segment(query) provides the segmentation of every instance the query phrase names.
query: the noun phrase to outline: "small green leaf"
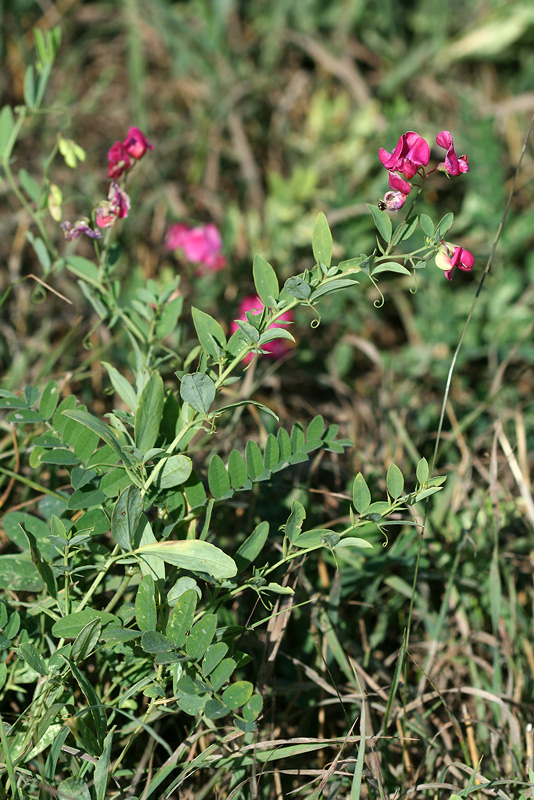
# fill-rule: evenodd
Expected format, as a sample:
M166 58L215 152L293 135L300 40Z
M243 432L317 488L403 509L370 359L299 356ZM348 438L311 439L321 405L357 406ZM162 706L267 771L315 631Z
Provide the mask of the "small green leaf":
M386 212L380 210L376 205L366 204L372 214L375 225L379 233L386 243L391 242L392 232L392 224L390 219Z
M72 255L67 258L66 263L67 268L78 277L87 282L99 288L100 284L99 272L98 268L93 262L86 258L80 256Z
M5 105L0 112L0 160L10 157L12 146L15 142L11 142L11 138L14 128L14 117L10 106Z
M454 214L451 212L447 212L438 224L435 235L436 241L438 241L444 238L446 233L452 225L454 221Z
M210 491L215 499L222 497L230 490L230 479L225 466L221 458L218 454L214 454L210 461L208 472L208 483Z
M294 541L301 531L302 525L306 517L306 512L303 505L299 501L295 500L292 504L292 510L285 526L285 534L291 543Z
M171 651L173 648L173 643L161 633L154 630L149 630L144 632L141 638L141 646L146 652L153 653L162 653Z
M171 640L176 648L182 648L186 640L186 635L191 628L193 622L198 596L195 589L188 589L180 596L169 617L166 629L166 637Z
M141 393L135 416L135 445L143 455L154 446L158 435L163 412L164 398L164 390L163 381L159 372L153 372Z
M390 262L386 262L380 263L373 269L372 274L373 276L380 273L387 272L392 272L402 274L411 275L411 271L403 265L396 262L388 261Z
M331 232L326 217L322 211L317 216L314 226L312 237L312 244L314 256L318 264L324 266L327 270L331 264L333 244Z
M197 660L203 657L212 641L215 634L217 622L217 618L215 614L206 614L192 627L189 635L186 640L186 652L192 659Z
M236 668L236 661L232 658L225 658L215 667L210 676L210 682L213 688L213 690L217 692L230 678Z
M193 306L192 311L193 322L200 344L207 355L218 361L225 352L226 344L226 338L223 330L221 326L216 320L206 313L194 307Z
M353 489L353 504L356 510L359 514L363 514L367 509L371 502L371 494L363 476L360 471L354 480Z
M75 662L82 661L90 655L96 647L101 636L102 628L101 620L96 618L83 627L72 646L71 653L71 659Z
M246 466L242 456L237 450L231 450L228 460L228 471L231 487L235 489L239 489L244 485L248 478Z
M340 539L340 541L332 548L336 551L340 549L353 547L363 549L372 549L373 545L369 542L361 538L355 537L345 537Z
M417 465L416 472L416 476L418 481L421 486L426 482L429 476L429 466L426 458L422 458Z
M150 575L145 575L139 584L135 599L135 615L138 627L142 631L150 631L156 629L157 619L157 614L155 598L155 586L153 577Z
M209 719L217 719L222 717L228 714L229 710L221 701L216 698L210 698L206 703L204 707L204 715Z
M238 571L241 572L254 562L257 557L262 550L268 537L269 531L269 524L266 520L258 524L250 535L239 548L235 556L235 560L238 567Z
M28 665L41 676L46 676L48 671L45 661L39 652L33 644L29 642L25 642L19 645L19 649L22 656Z
M311 294L311 287L306 281L298 277L291 277L285 282L284 287L285 291L293 297L302 301L307 301Z
M280 458L280 451L277 439L273 434L269 434L265 446L263 463L265 469L271 471L278 465Z
M274 308L278 299L280 290L277 276L275 271L271 265L260 256L255 255L253 265L253 277L257 293L264 306Z
M400 469L395 464L391 464L388 470L386 481L388 492L393 499L396 499L401 496L404 489L404 478Z
M257 480L261 476L264 471L263 456L257 442L250 440L246 442L245 457L248 477L253 481Z
M202 540L180 540L178 541L167 541L157 542L140 547L135 552L141 559L146 556L155 556L166 562L195 573L206 573L215 579L224 580L235 576L237 572L237 567L233 559L214 545Z
M253 690L253 685L248 681L237 681L229 686L223 693L221 698L223 703L232 710L245 705L251 697Z
M256 720L261 712L263 707L263 699L261 695L257 694L253 694L250 698L244 705L242 710L242 714L245 720L249 722L252 722Z
M46 385L42 393L39 403L39 412L46 421L54 415L59 399L58 383L54 380L50 380Z
M166 459L163 469L159 474L156 482L159 489L166 489L181 485L187 481L192 472L192 461L188 456L182 455L175 455Z
M215 384L208 375L201 373L194 373L184 375L181 382L180 395L183 401L189 403L194 410L203 415L207 415L210 408L216 395L216 389Z
M57 794L59 800L91 800L89 788L83 779L78 777L72 777L64 780L58 785ZM78 718L75 723L80 723L82 719Z
M432 220L429 216L425 214L420 215L421 226L424 234L428 237L433 239L434 233L434 224Z
M114 367L110 364L104 361L101 362L106 369L113 387L115 391L131 411L135 414L138 404L136 392L127 379Z
M107 787L110 773L111 752L115 725L109 731L104 740L104 744L102 754L98 759L94 769L94 782L95 800L105 800Z
M108 612L88 608L81 611L74 612L56 621L52 627L52 633L57 638L76 638L80 633L84 627L97 618L103 626L112 623L117 627L120 627L120 621L118 617Z
M111 534L116 543L124 550L130 551L134 546L134 534L143 513L143 503L140 492L138 488L130 485L122 493L117 501L113 510L111 521Z
M207 677L221 661L225 656L228 651L228 645L223 642L219 642L212 644L207 648L201 667L203 675Z

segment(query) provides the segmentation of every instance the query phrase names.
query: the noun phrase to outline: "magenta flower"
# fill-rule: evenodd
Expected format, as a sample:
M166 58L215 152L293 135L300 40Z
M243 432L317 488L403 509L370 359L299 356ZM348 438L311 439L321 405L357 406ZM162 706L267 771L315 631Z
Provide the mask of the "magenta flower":
M67 241L71 241L76 239L83 234L84 234L94 239L103 237L100 231L94 230L88 224L89 221L86 217L73 223L66 221L59 225L63 229L66 242Z
M401 191L387 191L384 197L379 203L379 207L383 210L397 211L402 208L407 198L407 195Z
M192 228L180 223L175 223L168 228L164 245L169 249L182 251L185 258L190 262L198 265L197 274L203 274L207 272L221 270L226 264L226 258L221 254L222 242L221 236L215 225L210 223Z
M389 172L389 185L391 190L400 192L405 195L408 195L411 191L411 185L397 172Z
M108 194L108 199L111 203L111 207L115 212L116 217L120 219L127 217L131 206L129 195L114 181L112 181Z
M116 141L108 151L108 162L109 160L107 175L109 178L118 179L130 165L130 158L122 142Z
M146 137L140 129L136 127L130 127L127 135L122 145L127 154L134 159L140 159L145 154L147 150L153 150L154 146L146 140Z
M441 269L445 271L445 277L451 282L454 268L457 267L463 271L471 271L475 263L475 259L472 253L460 246L456 246L448 242L442 242L442 245L435 258L436 265Z
M461 173L467 173L469 170L469 165L467 155L457 156L454 149L452 136L449 131L441 131L436 137L436 141L438 145L446 150L445 161L438 165L437 169L446 173L451 176L457 176Z
M419 167L428 165L430 154L430 148L427 142L423 138L413 131L409 131L401 136L395 149L391 154L384 149L379 147L379 157L384 167L390 171L400 172L408 180L412 178L417 172Z
M260 346L268 358L274 359L278 359L285 355L290 349L291 345L289 341L285 339L278 339ZM263 304L259 297L253 295L245 298L241 303L239 309L239 320L246 320L246 312L256 315L262 313L264 308ZM293 318L293 314L290 309L281 315L276 322L272 323L268 328L279 327L283 327L280 323L281 321L292 322ZM249 363L255 355L250 353L243 359L243 363ZM239 327L236 321L232 321L231 326L232 335Z

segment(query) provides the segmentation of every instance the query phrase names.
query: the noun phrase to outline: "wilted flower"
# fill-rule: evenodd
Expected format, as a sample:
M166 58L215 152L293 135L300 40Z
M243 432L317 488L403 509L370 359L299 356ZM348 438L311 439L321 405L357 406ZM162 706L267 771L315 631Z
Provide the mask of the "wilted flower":
M412 178L416 173L420 166L427 166L430 156L430 148L427 142L423 138L413 131L409 131L401 136L395 149L391 154L384 149L379 147L379 157L384 167L390 171L400 172L408 180Z
M146 153L147 149L153 150L154 146L147 141L146 137L140 129L136 127L130 127L130 128L126 137L122 144L124 149L129 156L134 159L139 159Z
M118 219L126 218L130 209L130 199L127 193L114 181L112 181L108 194L108 199Z
M384 196L384 198L380 201L379 206L383 210L396 211L403 207L408 195L400 191L388 191Z
M193 228L181 223L175 223L168 228L164 245L171 250L181 250L187 260L194 264L198 264L197 274L203 274L204 272L221 270L227 262L221 252L222 242L221 236L216 226L211 223Z
M289 341L285 339L278 339L261 345L261 349L269 359L278 359L285 355L289 350L291 345ZM264 306L259 297L253 295L245 298L241 303L239 309L239 320L246 320L246 316L247 312L255 315L263 313ZM290 309L281 315L276 322L272 323L268 328L281 327L280 322L284 321L290 323L293 319L293 314ZM236 321L232 321L231 326L231 333L234 333L239 327ZM249 353L243 360L244 363L248 363L253 359L253 354Z
M102 238L101 232L90 227L88 218L78 219L74 224L68 221L65 221L59 225L63 229L66 242L78 239L83 233L91 238Z
M450 282L452 279L452 274L455 266L464 271L471 271L475 263L475 259L471 252L465 249L460 246L456 246L448 242L442 242L442 245L435 258L436 265L441 269L445 271L445 276Z
M446 172L449 176L457 176L461 173L465 173L469 171L469 165L467 155L457 156L454 149L452 136L449 131L442 131L436 136L436 141L438 145L446 150L445 161L440 163L436 169Z
M130 160L129 155L122 142L116 141L108 151L108 161L109 161L107 174L109 178L118 179L130 165Z

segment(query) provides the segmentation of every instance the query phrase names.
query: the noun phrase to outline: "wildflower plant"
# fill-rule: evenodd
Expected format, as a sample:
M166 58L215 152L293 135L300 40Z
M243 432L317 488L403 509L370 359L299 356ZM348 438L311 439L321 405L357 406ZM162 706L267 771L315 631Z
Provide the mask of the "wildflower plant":
M254 668L241 675L251 657L241 639L252 627L228 624L228 610L236 601L270 610L279 597L294 594L285 577L294 562L324 549L331 553L341 570L347 553L371 548L366 533L371 525L383 531L389 519L440 491L445 477L431 475L426 459L420 460L409 491L400 469L392 463L386 477L387 495L377 501L360 472L352 481L347 525L307 528L305 503L294 499L282 530L273 530L267 520L258 520L237 545L221 540L214 522L215 511L263 484L264 493L276 474L306 460L319 450L341 454L351 443L338 435L339 426L318 416L289 430L275 426L260 445L253 435L243 449L231 448L227 458L210 453L212 436L229 424L236 409L253 407L277 422L276 413L261 402L233 390L251 361L289 357L298 349L293 312L298 306L311 312L312 328L318 324L322 297L338 292L356 292L364 280L377 286L383 272L413 275L434 261L450 281L455 267L468 271L475 265L472 253L445 240L454 218L449 211L437 222L413 209L427 179L439 170L454 178L468 170L467 156L456 157L450 133L438 133L437 144L447 150L444 161L428 171L432 152L426 140L413 131L403 134L392 153L379 149L379 159L389 174L389 189L378 205L368 205L378 236L375 250L336 262L327 217L319 212L310 238L315 265L280 284L275 268L258 254L251 265L256 295L241 298L234 319L216 319L200 308L191 308L191 323L198 342L190 349L171 353L179 367L172 380L162 380L162 365L169 360L168 337L183 318L179 279L151 280L130 298L121 291L121 270L113 237L124 218L136 215L125 188L141 158L158 158L158 148L135 126L108 150L108 194L74 222L58 221L58 193L48 171L31 182L13 171L16 142L26 119L40 108L59 37L56 31L36 38L46 55L35 86L28 85L25 107L0 111L0 161L5 179L37 228L30 239L47 281L61 273L74 279L102 326L121 329L130 351L134 382L112 363L103 363L121 405L102 417L85 407L73 393L62 396L56 379L16 392L1 390L0 401L7 423L24 431L26 446L23 456L34 475L61 475L60 488L42 487L49 500L35 509L6 513L3 527L16 552L0 556L11 571L11 590L27 600L0 605L1 648L0 683L5 692L17 685L29 710L3 729L4 751L13 755L0 769L14 791L19 784L35 797L33 771L61 793L94 783L97 798L104 798L111 779L121 787L120 769L136 737L174 713L191 736L200 722L209 730L223 724L250 743L260 721L265 694L254 689ZM212 223L196 225L176 221L169 229L164 246L202 272L228 268L220 233ZM73 745L88 756L79 775L67 777ZM84 234L94 245L94 259L78 255L70 248ZM94 671L107 677L105 697L89 677ZM397 250L422 231L422 239L408 254ZM400 222L388 213L402 210L410 196L408 211ZM171 778L178 766L170 760L164 778ZM46 204L54 193L54 213Z

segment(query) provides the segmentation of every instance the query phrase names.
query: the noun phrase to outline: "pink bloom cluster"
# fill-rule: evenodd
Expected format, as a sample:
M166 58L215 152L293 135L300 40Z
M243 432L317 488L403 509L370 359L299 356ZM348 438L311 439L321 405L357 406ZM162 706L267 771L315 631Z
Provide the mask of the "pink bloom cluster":
M168 229L165 240L166 249L181 251L186 259L191 263L198 265L197 274L221 270L226 264L226 259L221 252L222 244L221 236L216 226L210 223L192 228L182 223L174 223Z
M96 209L96 225L100 228L109 228L115 223L116 219L123 219L127 217L130 209L130 199L127 193L119 185L116 181L131 164L130 159L138 160L149 150L153 150L154 146L148 142L145 136L138 127L130 127L124 142L115 142L108 152L108 177L112 178L107 200L101 201ZM102 238L101 232L90 227L86 217L73 223L66 221L61 224L67 242L77 238L84 233L91 238Z
M148 142L147 138L139 128L135 127L130 127L124 142L116 141L108 151L108 169L107 173L108 177L117 180L131 165L131 159L138 160L143 157L147 150L153 150L154 146Z
M411 191L410 181L420 170L424 175L424 169L428 164L430 157L430 148L426 140L413 131L409 131L401 136L394 151L390 153L383 148L379 148L379 158L384 167L388 170L390 191L386 192L379 204L380 209L395 211L401 209ZM446 150L445 161L440 163L436 169L446 172L449 176L456 176L469 170L468 158L465 154L457 158L455 151L451 134L447 131L441 131L436 138L437 144Z
M268 358L274 359L278 359L285 355L289 350L291 346L290 342L285 339L278 339L260 346L262 350ZM246 320L246 316L247 312L256 315L263 313L264 306L259 297L253 295L245 298L241 303L239 309L239 320ZM293 315L291 309L281 315L278 321L273 323L268 327L282 327L279 321L293 322ZM231 333L233 334L239 327L236 321L231 322ZM254 355L250 353L243 359L243 363L249 363Z
M454 245L448 242L442 241L442 245L435 258L436 265L441 269L445 271L445 276L450 282L452 279L452 274L456 266L463 271L471 271L475 263L475 259L472 253L460 246Z

